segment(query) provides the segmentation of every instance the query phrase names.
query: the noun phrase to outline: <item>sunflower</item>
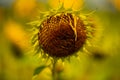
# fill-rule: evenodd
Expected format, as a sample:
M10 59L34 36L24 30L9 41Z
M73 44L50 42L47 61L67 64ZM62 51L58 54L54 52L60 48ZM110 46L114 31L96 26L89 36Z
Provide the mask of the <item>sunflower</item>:
M52 72L54 76L55 75L54 70L56 62L60 59L65 59L69 58L74 55L79 55L78 51L84 51L85 46L88 45L88 41L93 38L95 31L95 26L92 20L92 19L89 14L83 14L82 15L81 10L75 10L71 8L66 9L64 6L64 4L63 2L58 5L60 6L55 9L50 9L52 10L44 12L40 12L40 15L37 20L30 22L30 23L33 27L33 34L31 40L31 41L33 45L34 53L40 53L41 56L47 58L51 59L53 63L53 68Z

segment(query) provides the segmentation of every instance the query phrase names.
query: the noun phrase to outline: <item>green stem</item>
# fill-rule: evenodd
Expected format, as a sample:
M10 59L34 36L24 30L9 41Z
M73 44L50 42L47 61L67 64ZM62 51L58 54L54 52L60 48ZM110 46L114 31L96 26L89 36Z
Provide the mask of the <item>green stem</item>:
M53 58L52 71L52 76L53 80L57 80L57 73L55 69L57 61L57 59L55 58Z

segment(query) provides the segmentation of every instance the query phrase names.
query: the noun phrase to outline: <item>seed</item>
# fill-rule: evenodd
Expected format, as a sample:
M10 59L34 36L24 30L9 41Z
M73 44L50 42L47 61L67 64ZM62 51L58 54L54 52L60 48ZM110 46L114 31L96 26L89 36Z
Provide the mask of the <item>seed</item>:
M58 13L60 14L56 14L49 17L40 24L41 28L39 30L38 37L39 45L43 47L42 48L46 54L47 53L49 56L54 57L66 57L71 55L78 51L78 50L82 48L85 43L87 37L86 34L86 29L84 25L82 19L81 21L80 17L73 15L75 14L69 13Z

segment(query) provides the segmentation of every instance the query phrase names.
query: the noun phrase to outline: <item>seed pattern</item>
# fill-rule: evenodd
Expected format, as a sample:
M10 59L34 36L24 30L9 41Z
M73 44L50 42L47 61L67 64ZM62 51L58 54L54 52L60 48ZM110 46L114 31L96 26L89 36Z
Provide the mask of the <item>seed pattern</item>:
M77 16L76 16L71 13L62 13L58 14L51 16L42 22L40 26L41 26L43 27L39 29L38 37L39 45L41 45L43 50L45 50L43 51L49 55L49 56L56 57L66 57L71 55L78 51L83 46L85 42L87 37L86 34L86 29L84 25L82 20Z

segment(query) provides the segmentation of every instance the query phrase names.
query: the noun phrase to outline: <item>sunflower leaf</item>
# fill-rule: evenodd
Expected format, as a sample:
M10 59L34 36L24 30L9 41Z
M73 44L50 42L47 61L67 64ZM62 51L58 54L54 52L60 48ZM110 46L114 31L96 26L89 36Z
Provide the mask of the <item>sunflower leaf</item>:
M47 67L44 65L41 66L37 67L34 72L33 76L37 75L45 68Z

